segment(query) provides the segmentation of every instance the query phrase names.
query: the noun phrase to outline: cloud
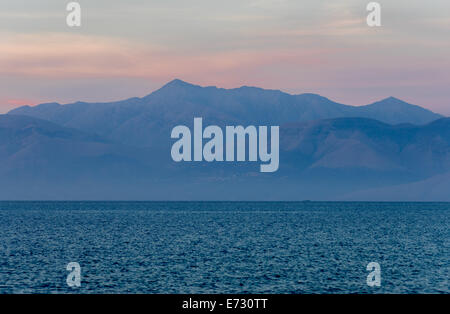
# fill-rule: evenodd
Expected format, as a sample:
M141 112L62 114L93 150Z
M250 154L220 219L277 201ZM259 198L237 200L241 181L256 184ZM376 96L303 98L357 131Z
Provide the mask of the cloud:
M450 1L438 0L431 7L418 0L382 1L382 28L369 28L365 23L367 2L359 0L342 1L292 0L189 0L152 1L142 0L124 1L106 0L90 1L82 0L83 26L79 29L69 29L65 24L65 5L57 0L42 0L38 2L23 0L3 0L0 5L0 81L0 103L15 99L29 98L38 100L99 99L106 97L142 94L149 91L145 82L152 82L151 87L158 86L176 77L200 84L233 87L241 85L257 85L262 87L282 89L292 92L317 92L333 98L335 94L344 102L355 104L361 103L375 95L379 98L390 95L415 95L424 103L442 104L449 95L448 90L450 66L449 20L447 16ZM71 89L74 81L78 87L75 95ZM106 93L108 83L112 92Z
M170 49L160 46L151 46L121 39L109 38L71 34L42 34L38 36L23 35L6 38L5 42L0 47L0 66L2 75L21 76L43 78L62 78L141 77L162 78L174 76L192 76L193 72L200 76L209 73L252 68L283 62L297 64L316 64L321 51L314 49L303 49L299 51L277 48L273 49L253 50L238 49L227 51L213 52L177 53Z

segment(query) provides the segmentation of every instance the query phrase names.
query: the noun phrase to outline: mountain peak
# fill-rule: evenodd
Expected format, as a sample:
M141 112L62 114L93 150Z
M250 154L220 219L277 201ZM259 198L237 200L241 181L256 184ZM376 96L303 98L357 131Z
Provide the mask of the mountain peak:
M406 102L400 99L393 96L389 96L391 97L388 97L380 101L381 104L381 102L398 103L405 103L406 105Z
M173 79L173 80L164 85L163 88L168 87L190 87L197 86L192 84L191 84L180 79Z
M178 79L174 79L164 85L159 89L151 93L145 97L144 98L144 99L156 95L164 95L176 93L180 92L180 91L184 93L184 92L189 91L194 88L200 88L200 86L191 84L182 80Z
M381 121L393 124L409 123L418 124L425 124L437 119L442 118L442 116L422 107L408 103L402 100L391 96L382 100L375 102L371 104L359 107L358 109L367 111L365 116L370 113L374 117Z
M379 101L379 102L384 101L396 101L401 100L393 96L389 96L389 97L384 98L380 100Z
M392 106L394 106L400 108L420 108L424 110L428 110L419 106L411 104L400 99L392 96L389 97L375 102L365 106L368 107L377 107L381 108L384 107L388 107L392 108Z

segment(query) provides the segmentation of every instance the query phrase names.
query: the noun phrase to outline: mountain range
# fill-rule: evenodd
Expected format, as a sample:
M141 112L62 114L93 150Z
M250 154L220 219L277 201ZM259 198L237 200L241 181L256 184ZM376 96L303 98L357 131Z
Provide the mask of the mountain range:
M63 105L55 103L19 107L0 117L0 199L103 199L214 200L421 200L450 200L450 119L422 108L391 97L369 105L356 107L337 103L316 94L291 95L280 91L248 87L229 89L196 86L179 80L174 80L148 96L107 103L88 103L80 102ZM280 167L278 172L271 174L260 174L255 163L174 163L170 156L170 132L173 127L181 124L192 126L194 117L202 117L205 124L226 125L280 125ZM408 194L410 188L416 192Z

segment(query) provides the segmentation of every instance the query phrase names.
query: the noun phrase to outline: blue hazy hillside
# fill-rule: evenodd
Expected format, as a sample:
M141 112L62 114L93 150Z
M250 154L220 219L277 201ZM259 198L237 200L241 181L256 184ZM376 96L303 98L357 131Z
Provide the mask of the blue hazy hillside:
M151 164L153 160L151 153L145 150L114 143L96 135L92 135L73 129L60 126L51 122L26 116L10 115L0 115L0 199L28 199L83 198L83 195L92 196L92 191L101 191L103 186L107 188L110 194L116 185L123 188L123 179L130 180L154 173Z
M280 170L272 174L263 174L258 171L259 165L252 163L175 163L171 160L169 148L171 144L167 123L184 121L191 126L192 108L203 108L207 123L219 124L251 121L280 119L294 120L281 113L272 118L265 111L275 99L261 103L261 109L253 107L247 112L238 101L226 110L215 110L221 107L221 97L207 105L196 105L195 100L187 101L190 93L174 95L171 101L164 88L148 96L155 104L166 101L165 106L180 109L169 114L170 110L142 115L143 100L134 99L120 103L95 105L82 103L65 106L55 105L42 105L33 110L58 123L23 115L12 114L0 115L0 199L89 199L240 200L292 200L377 199L402 200L412 198L407 189L413 189L415 200L450 200L450 118L442 118L423 125L405 123L393 125L372 119L358 117L325 119L310 121L297 121L280 124ZM250 88L232 90L234 100L242 92L246 102L250 94L268 93L279 100L291 97L283 93ZM348 110L347 106L338 105L314 95L302 95L307 100L295 109L313 107L312 101L326 101L331 109L321 111L329 113L334 110ZM228 94L230 91L196 87L187 86L202 92ZM179 98L185 99L184 107L174 100ZM272 106L290 106L280 101ZM90 116L99 116L98 126ZM144 144L139 141L145 137L150 138ZM78 127L66 127L77 121ZM113 125L120 125L116 131ZM105 115L100 119L100 111ZM172 82L177 85L186 83Z
M369 105L357 107L340 104L315 94L290 95L279 91L248 87L229 89L196 86L179 80L174 80L146 97L108 103L77 103L62 105L55 103L20 107L0 117L0 199L240 199L263 200L340 199L383 199L384 195L390 199L394 185L398 191L398 199L404 199L408 196L399 192L412 185L421 187L420 199L450 199L446 192L450 168L450 121L437 114L391 97ZM273 174L260 174L255 163L199 163L174 163L170 157L170 130L181 123L192 127L193 117L202 117L205 124L228 125L280 125L280 170Z
M191 123L194 117L202 117L207 124L221 125L225 124L234 125L280 125L288 123L345 117L364 117L392 124L406 123L425 124L443 117L428 110L391 97L374 104L358 107L339 104L319 95L311 94L292 95L275 90L268 90L252 87L243 87L235 89L224 89L213 87L201 87L178 80L174 80L144 98L133 98L117 102L103 103L88 103L80 102L64 105L55 103L43 104L32 107L26 106L11 110L9 114L25 115L51 121L61 125L101 136L120 143L143 147L159 147L167 144L166 136L175 125Z
M420 175L438 174L450 170L450 118L440 119L423 126L408 124L391 125L376 120L364 118L340 118L303 123L283 125L280 138L282 148L287 156L297 161L292 164L308 161L307 165L311 169L325 168L330 169L353 168L363 168L377 171L414 173Z

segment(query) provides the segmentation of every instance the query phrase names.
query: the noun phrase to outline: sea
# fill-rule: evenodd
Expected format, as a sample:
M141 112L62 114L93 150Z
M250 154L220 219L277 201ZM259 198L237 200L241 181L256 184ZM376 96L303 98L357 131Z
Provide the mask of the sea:
M175 294L218 293L259 294L424 293L450 293L450 203L330 202L62 202L2 202L0 204L0 293L64 293ZM376 262L379 285L373 285L374 268L367 266ZM77 271L79 285L73 285L73 270ZM80 269L66 268L70 263L76 263Z

